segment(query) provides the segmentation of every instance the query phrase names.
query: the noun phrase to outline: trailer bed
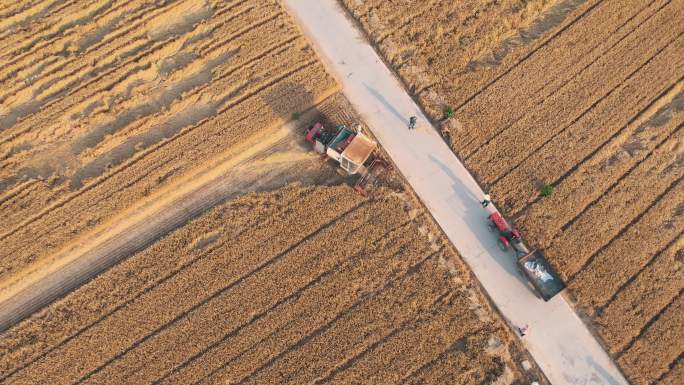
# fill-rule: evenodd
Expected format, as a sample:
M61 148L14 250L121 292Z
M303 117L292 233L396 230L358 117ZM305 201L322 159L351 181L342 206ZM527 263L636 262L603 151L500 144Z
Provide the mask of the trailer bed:
M517 263L520 270L528 279L542 298L547 301L564 289L565 285L559 276L548 263L543 255L540 251L532 251L518 259Z

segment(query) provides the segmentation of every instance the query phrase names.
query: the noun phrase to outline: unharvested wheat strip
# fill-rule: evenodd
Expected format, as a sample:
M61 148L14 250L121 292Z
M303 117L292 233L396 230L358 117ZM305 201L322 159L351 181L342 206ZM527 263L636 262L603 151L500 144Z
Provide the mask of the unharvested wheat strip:
M288 376L296 374L302 382L311 381L319 375L332 368L334 364L343 358L348 350L363 345L369 345L402 323L433 307L440 298L450 291L445 285L446 281L435 270L439 268L435 259L429 259L398 282L387 283L388 287L381 292L363 297L352 306L312 332L299 337L297 342L288 346L280 346L277 340L270 342L278 347L265 346L216 373L202 383L213 383L217 381L230 379L240 383L273 383ZM414 302L410 308L405 305L410 301ZM316 357L313 361L305 357Z
M654 201L663 193L672 188L682 176L684 168L680 161L684 151L684 128L680 130L626 176L613 188L587 209L570 225L555 237L550 247L546 250L546 254L565 278L574 276L586 263L590 257L596 253L622 231L627 225L655 203Z
M661 12L638 30L635 34L631 35L615 48L610 54L603 57L560 90L484 145L466 159L466 163L484 182L489 183L497 180L526 159L532 153L594 109L608 97L616 92L624 82L630 82L649 63L661 56L667 56L673 48L681 44L683 25L681 29L668 28L673 18L678 17L672 12ZM649 49L641 49L644 45L648 45Z
M670 370L663 377L660 381L655 384L659 385L681 385L684 381L684 358L680 358Z
M625 287L615 295L614 299L608 304L594 320L600 335L610 348L611 352L615 353L623 350L628 343L636 337L650 319L652 319L666 307L682 291L684 279L684 236L680 235L676 241L659 255Z
M491 189L492 194L512 203L507 207L511 213L516 213L523 207L538 197L538 183L555 183L571 169L579 167L582 160L594 152L625 128L629 129L629 123L638 119L641 112L648 110L648 106L661 104L673 99L684 84L684 45L677 47L673 47L657 57L630 80L624 83L612 94L579 120L551 140L517 167L498 180ZM664 101L656 100L660 94L664 97ZM632 129L637 128L632 124Z
M234 109L231 114L232 121L236 122L249 117L252 111L244 111L244 109L255 110L255 108L248 108L253 103L264 104L264 102L260 96L256 96L256 92L246 91L248 95L253 92L255 96L248 99L243 96L243 97L236 99L236 101L230 100L228 106L237 107L238 103L240 105L236 112ZM325 79L327 76L320 67L316 66L312 68L317 76L313 76L314 74L305 77L303 73L298 75L291 75L288 80L293 81L293 84L302 84L302 90L306 90L309 86L308 83L315 87L324 87L330 84L330 80ZM262 68L270 66L275 72L279 67L288 68L289 63L295 66L297 62L306 56L293 57L286 52L284 52L277 57L268 59L273 61L262 60L261 63ZM238 141L248 133L252 131L242 131L242 124L231 127L231 131L235 131L235 135L228 135L223 137L233 143ZM185 165L191 164L188 158L187 147L179 152L164 152L153 154L156 155L153 159L155 162L163 160L162 156L167 157L163 154L183 154L183 159L178 159ZM273 120L279 118L272 115L262 113L257 116L253 116L250 120L255 126L259 127L259 120L263 121L267 127ZM60 237L59 232L66 230L59 222L54 225L55 232L49 232L45 235L53 238ZM298 100L294 99L287 101L291 103L315 103L316 95L320 94L320 91L315 91L311 93L313 100ZM91 216L97 212L101 212L100 210L96 210L88 214L88 209L84 210L85 208L82 203L76 205L78 211L84 211L86 216ZM87 195L97 194L95 196L95 202L102 201L107 197L103 198L103 194L89 191ZM169 159L167 158L163 162L166 169L171 169L173 165L169 163ZM35 243L33 246L14 242L7 242L11 244L13 243L20 247L36 247ZM189 147L194 147L205 141L199 139L195 142L189 142L192 143ZM205 129L197 133L203 136L209 134L206 130L210 127L205 126ZM118 183L118 187L113 191L119 191L121 187L130 184L130 182L122 184ZM154 170L155 167L148 166L142 169L145 170L143 174L148 173L150 169ZM70 207L64 206L58 207L59 211L67 210ZM219 127L213 127L215 129L225 133L225 128ZM168 144L173 143L174 142L164 142L164 147L168 149ZM45 218L43 218L40 224L45 228ZM17 251L7 250L3 251L3 253L13 253ZM302 110L308 107L307 105L293 110ZM116 200L112 201L107 202L108 205L117 202ZM79 221L81 223L85 223L84 219L82 216ZM238 77L243 74L239 72L233 76ZM302 79L298 83L294 83L294 79ZM12 235L12 237L21 236L21 235L17 233ZM22 228L21 234L28 235ZM68 217L73 218L73 210ZM268 78L262 81L268 82ZM207 153L208 149L203 152L208 155ZM217 148L213 151L220 150L220 149ZM75 204L78 202L72 202ZM151 150L155 148L150 148Z
M344 362L340 368L322 378L317 379L317 383L346 384L362 381L368 381L372 383L394 383L413 370L417 369L426 361L437 355L461 337L481 329L483 325L472 310L465 310L468 306L466 298L453 296L449 302L420 314L415 319L405 323L401 329L370 348L353 351L351 357Z
M590 314L592 309L604 305L622 285L641 270L661 249L666 247L670 242L677 238L684 228L684 180L682 180L650 208L648 212L605 248L600 251L589 264L577 274L569 286L583 307L588 307ZM616 266L622 267L616 270Z
M681 295L664 311L654 323L650 325L628 350L618 358L617 362L634 385L645 385L650 384L666 373L669 369L669 365L675 361L681 354L684 346L684 295Z
M214 258L204 258L168 281L164 282L122 309L25 369L13 375L8 383L35 383L42 378L58 378L65 383L76 381L116 356L119 352L129 349L155 329L163 327L187 312L202 305L221 293L242 282L250 276L273 265L285 264L284 258L291 254L282 255L282 250L287 250L292 244L274 241L266 244L256 239L242 249L232 248L221 252L213 251ZM335 207L336 213L325 212L309 219L318 223L341 214L340 218L332 221L342 226L353 220L355 215L370 214L367 207L362 211L355 210L349 215L345 214L350 206ZM333 230L329 226L325 226L312 235L318 239L331 239ZM118 338L114 341L107 338L112 335L112 330L126 331L124 338ZM283 239L294 236L298 229L291 229L288 234L283 230ZM316 244L308 237L303 240L303 245ZM149 312L150 306L159 310L154 313ZM101 341L109 341L104 347Z
M166 370L182 362L202 348L215 342L219 337L218 333L229 332L250 321L254 314L258 314L268 309L275 309L286 298L309 287L318 277L338 267L356 252L354 248L379 239L387 232L380 224L384 218L390 217L395 206L390 204L376 204L372 202L349 214L349 219L339 223L345 226L343 232L322 232L286 254L279 262L249 277L236 286L198 308L177 322L170 325L88 378L91 383L121 382L136 383L146 383L155 379ZM319 247L326 244L328 237L334 238L334 242L343 244L337 247ZM192 338L193 344L188 346L178 341L183 338ZM146 360L153 360L154 364L149 364ZM232 313L232 317L224 316ZM389 223L393 226L399 223Z
M610 54L612 48L630 34L634 34L636 29L646 21L668 1L660 0L647 5L644 1L631 1L624 2L605 1L547 45L538 50L535 54L516 67L457 112L456 116L462 124L462 130L454 133L456 147L461 156L469 156L479 147L534 108L551 94L578 75L578 71L605 56ZM514 108L501 108L512 102Z
M237 227L219 229L219 235L214 248L224 247L223 244L235 244L242 241L246 248L254 237L252 232L276 239L281 235L290 236L282 230L293 220L302 221L310 207L293 204L315 190L306 188L302 189L284 189L275 194L265 194L257 199L250 196L239 198L213 210L190 224L172 233L143 251L122 262L62 300L53 304L15 327L4 332L0 341L0 352L3 352L0 368L1 373L9 373L24 365L78 333L82 332L99 320L141 295L146 291L204 257L211 258L210 250L189 249L190 241L197 234L216 231L215 223L230 223ZM340 194L339 189L321 189L333 202L344 205L348 194ZM188 253L174 254L176 261L170 258L158 259L159 256L179 247ZM309 222L304 219L302 230L313 229L321 222L313 222L309 228ZM43 334L41 339L33 338L39 330ZM92 303L100 303L96 309L92 307ZM278 202L270 202L274 197ZM314 208L318 202L312 202Z
M322 278L320 283L300 294L290 302L284 304L251 323L237 333L222 331L223 336L219 342L202 351L173 372L161 378L162 383L190 384L212 374L260 348L276 342L283 349L293 343L302 336L314 330L352 305L361 293L376 289L386 281L395 279L397 275L404 274L417 261L416 257L427 251L427 243L411 232L412 224L404 224L380 239L368 248L350 251L353 256L340 270ZM400 218L395 213L388 217L393 222ZM389 228L389 223L378 225L382 228Z
M681 128L684 123L684 110L678 106L684 99L684 91L680 90L670 102L659 106L657 102L654 106L657 111L647 111L644 116L625 129L590 158L558 183L552 196L538 200L523 212L521 223L527 232L533 233L538 242L543 245L549 244L554 236L573 218L577 217L589 205L603 194L666 141L668 137ZM557 215L547 215L552 208Z

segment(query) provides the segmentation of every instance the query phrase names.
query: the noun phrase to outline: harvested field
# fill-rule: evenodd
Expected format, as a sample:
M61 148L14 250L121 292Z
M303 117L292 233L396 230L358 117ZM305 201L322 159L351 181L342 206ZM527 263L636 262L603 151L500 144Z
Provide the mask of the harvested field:
M508 355L515 342L508 329L493 314L467 271L440 237L432 235L427 215L402 193L379 189L371 199L362 198L349 187L303 187L294 185L268 193L249 194L221 204L0 335L0 381L7 384L118 383L344 383L364 382L385 383L457 382L471 384L512 382L522 375Z
M684 227L684 43L684 2L665 0L642 1L582 0L480 2L476 1L371 1L341 0L431 118L449 131L446 141L508 216L513 218L533 247L541 249L566 281L581 313L594 327L633 384L653 384L681 377L681 358L684 353L684 333L671 309L677 308L684 285L681 253ZM544 184L553 187L552 195L543 198L539 192ZM445 107L453 107L453 118L446 117Z
M210 162L258 132L282 124L292 113L310 108L335 92L338 87L317 60L312 50L277 2L260 0L208 1L108 1L3 3L5 16L0 25L0 181L0 292L38 266L51 263L48 257L132 205L175 183L194 168Z

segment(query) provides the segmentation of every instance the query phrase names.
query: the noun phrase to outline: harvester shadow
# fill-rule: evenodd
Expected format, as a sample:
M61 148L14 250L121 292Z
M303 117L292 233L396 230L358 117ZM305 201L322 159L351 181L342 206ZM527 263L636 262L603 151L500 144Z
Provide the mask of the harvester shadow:
M438 159L432 155L428 155L428 158L439 167L450 180L453 191L465 202L470 202L462 209L457 211L454 208L454 215L458 215L466 223L478 240L480 247L488 252L497 263L509 274L514 277L527 287L527 282L519 273L516 264L516 259L515 255L512 251L506 252L501 251L497 248L492 248L497 238L496 234L491 232L488 228L487 224L489 212L481 206L481 199L473 194L449 168Z
M290 132L287 140L291 143L290 150L309 153L313 150L310 143L305 140L305 130L317 122L330 127L342 124L349 125L353 123L336 114L334 110L328 111L318 108L325 102L317 101L313 94L301 84L285 81L277 84L268 91L261 93L260 97ZM306 184L329 185L336 185L343 184L353 185L355 178L338 172L338 168L334 161L321 157L313 161L319 167L308 167L306 172L300 172L299 177L302 183Z

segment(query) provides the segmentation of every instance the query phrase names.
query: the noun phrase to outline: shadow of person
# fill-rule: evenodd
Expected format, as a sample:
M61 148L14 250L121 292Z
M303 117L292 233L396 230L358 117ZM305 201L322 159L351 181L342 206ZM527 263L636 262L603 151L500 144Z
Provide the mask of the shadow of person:
M466 202L456 213L467 225L473 229L473 233L477 238L482 248L489 251L495 261L509 274L513 276L526 286L529 287L526 279L520 275L516 264L517 258L513 250L496 252L492 251L492 244L498 237L498 233L489 231L478 231L477 229L488 228L488 216L490 211L481 207L481 203L482 199L474 194L448 166L443 163L433 155L428 155L428 159L437 165L444 173L451 183L451 188L461 201Z

